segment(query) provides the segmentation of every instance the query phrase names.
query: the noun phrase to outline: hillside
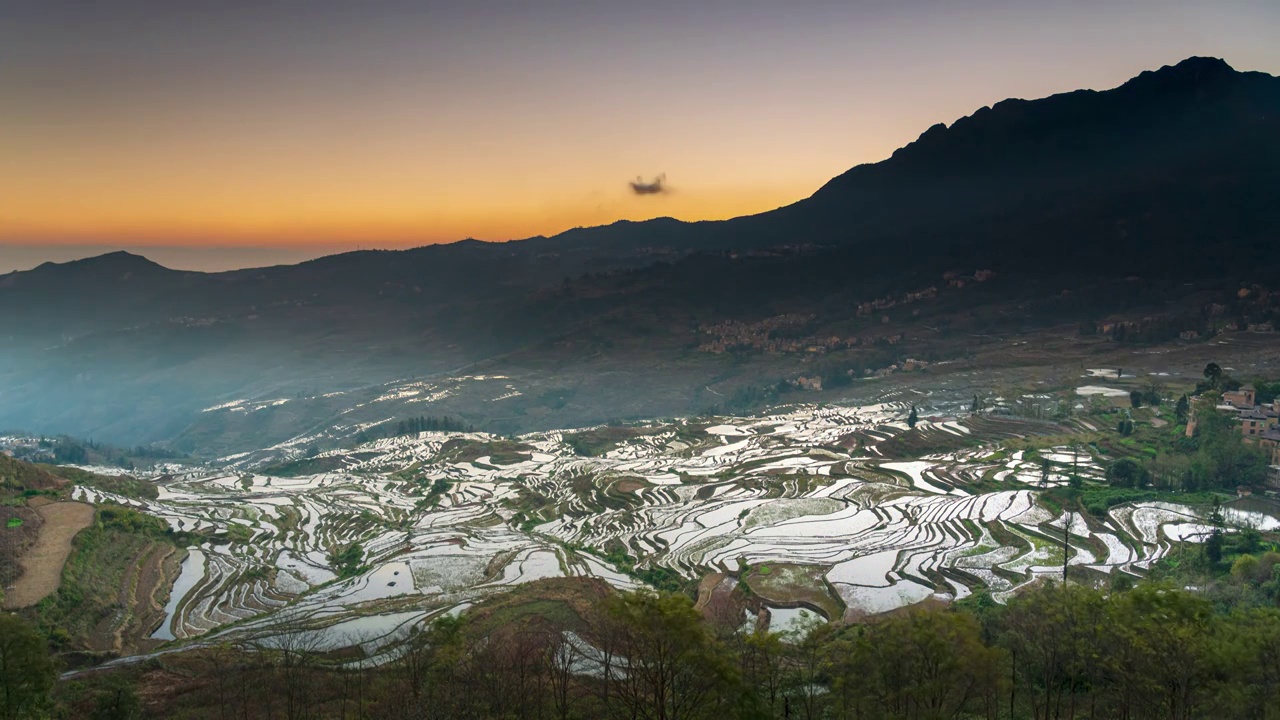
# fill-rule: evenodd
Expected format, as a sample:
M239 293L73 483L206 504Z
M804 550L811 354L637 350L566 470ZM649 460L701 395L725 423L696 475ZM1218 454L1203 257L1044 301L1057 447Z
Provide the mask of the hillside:
M814 336L856 335L869 345L945 326L966 334L1022 331L1107 318L1118 313L1186 314L1270 276L1280 222L1280 78L1235 70L1219 59L1194 58L1137 77L1117 88L995 103L947 126L936 125L884 161L852 168L799 204L723 222L626 222L507 243L464 242L409 250L345 253L301 264L212 274L171 271L126 252L0 276L0 393L0 426L69 433L127 444L186 437L223 442L265 431L287 438L349 408L323 399L336 392L378 396L382 384L465 375L479 365L489 375L537 375L537 393L572 397L578 411L561 417L555 403L530 404L531 387L511 388L525 397L514 411L494 410L492 395L450 408L474 421L501 420L504 431L604 420L616 415L608 389L619 376L649 401L626 414L697 412L693 392L730 378L757 384L802 374L803 359L769 353L731 362L689 353L707 341L698 328L727 322L756 323L787 314L813 318L803 331ZM230 402L307 400L326 407L274 409L249 424L222 427L201 411ZM858 314L860 304L943 288L905 313ZM910 349L939 359L973 351L968 345L935 337ZM850 359L850 367L882 367L907 357L903 348ZM947 274L970 277L980 270L997 280L949 293Z

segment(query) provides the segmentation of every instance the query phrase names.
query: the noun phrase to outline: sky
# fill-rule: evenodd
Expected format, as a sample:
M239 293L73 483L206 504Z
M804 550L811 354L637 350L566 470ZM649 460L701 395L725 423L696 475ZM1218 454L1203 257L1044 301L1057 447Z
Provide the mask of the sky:
M488 0L430 1L0 0L0 272L124 247L178 268L213 269L287 262L346 249L413 246L468 238L503 241L629 218L715 219L760 212L801 199L850 166L881 160L937 122L949 122L1007 97L1033 98L1080 88L1108 89L1139 73L1197 55L1221 57L1238 69L1280 74L1280 2L1273 0L1016 2L1011 0L852 2Z

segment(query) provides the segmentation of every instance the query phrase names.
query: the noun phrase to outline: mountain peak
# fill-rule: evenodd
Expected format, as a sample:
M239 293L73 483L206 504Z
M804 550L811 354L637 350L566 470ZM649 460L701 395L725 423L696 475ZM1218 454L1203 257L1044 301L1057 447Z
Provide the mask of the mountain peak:
M114 277L120 279L127 279L142 273L151 274L174 272L143 256L121 250L61 263L47 262L35 268L32 273L82 274L87 273L99 277Z
M853 184L877 167L914 183L924 176L976 171L990 173L995 167L1020 165L1029 173L1076 164L1091 151L1104 158L1158 132L1185 132L1182 122L1195 122L1201 129L1232 126L1242 118L1269 117L1275 104L1276 78L1262 73L1240 73L1219 57L1191 57L1174 64L1143 72L1117 87L1103 91L1079 90L1033 100L1009 99L982 108L948 126L940 122L927 129L917 140L895 151L890 159L880 164L858 166L829 182L818 194Z
M1153 71L1145 71L1123 84L1120 89L1163 92L1193 91L1216 85L1239 74L1227 62L1219 58L1194 56L1173 65L1167 65Z

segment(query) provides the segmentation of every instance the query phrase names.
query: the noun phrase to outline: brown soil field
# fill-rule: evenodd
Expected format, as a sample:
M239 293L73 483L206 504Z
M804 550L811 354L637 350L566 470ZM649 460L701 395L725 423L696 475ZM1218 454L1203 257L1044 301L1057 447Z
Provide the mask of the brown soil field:
M39 535L39 530L43 522L41 516L31 507L0 505L0 587L8 589L23 572L20 560L34 544Z
M24 572L5 596L5 608L21 608L33 605L59 588L63 567L71 550L71 541L77 533L92 523L94 516L94 506L77 502L56 502L39 507L36 511L44 521L33 547L20 559Z
M827 568L823 566L804 565L780 563L767 563L753 568L743 580L758 597L777 607L803 607L819 613L826 619L842 617L844 610L843 604L830 590L824 579Z
M651 486L651 484L641 479L629 477L623 477L613 484L613 489L619 493L635 493L643 489Z
M710 600L716 589L727 576L723 573L709 573L700 580L697 591L697 600L695 604L695 610L701 612Z

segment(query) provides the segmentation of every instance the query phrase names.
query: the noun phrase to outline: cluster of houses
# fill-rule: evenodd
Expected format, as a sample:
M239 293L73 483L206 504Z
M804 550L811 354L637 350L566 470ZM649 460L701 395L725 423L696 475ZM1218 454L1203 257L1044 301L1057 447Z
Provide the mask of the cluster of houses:
M899 363L894 363L886 367L874 370L868 370L868 377L883 377L900 372L906 372L923 369L930 365L928 361L911 358L907 358ZM808 377L802 376L793 381L788 381L793 385L803 390L816 391L823 391L823 379L819 376ZM852 368L845 372L851 378L859 377L858 372Z
M789 353L802 352L815 343L815 339L800 335L803 327L815 319L815 315L783 314L752 323L745 323L731 320L699 327L699 332L709 337L697 348L702 352L721 353L736 350L754 350L768 352ZM848 341L833 337L823 343L846 347L846 342L856 345L856 337Z
M805 353L814 354L850 348L863 344L859 337L801 335L798 331L815 319L815 315L785 314L752 323L729 321L699 327L699 332L709 337L697 347L699 351L718 354L736 350L751 350L775 353Z
M901 297L885 297L859 303L856 309L856 316L870 316L876 312L936 297L937 293L937 286L931 286L921 290L904 293Z
M41 446L39 438L13 435L0 436L0 454L20 459L32 457L47 453L46 449Z
M784 314L753 323L727 321L699 326L699 333L708 337L698 347L698 351L718 354L733 351L750 350L777 353L797 353L820 354L884 341L893 346L902 340L902 334L870 337L846 336L802 336L795 330L816 320L816 315ZM940 289L934 285L918 290L859 303L854 310L857 317L870 317L888 309L936 298ZM949 288L962 288L968 284L985 282L995 277L996 273L988 269L979 269L968 275L953 271L944 274L943 279ZM881 324L889 324L889 315L880 315Z
M899 363L894 363L886 367L871 371L870 375L874 377L884 377L899 372L908 372L928 367L930 363L928 361L912 358L907 358ZM852 370L849 374L853 374Z
M1222 403L1217 409L1236 413L1240 423L1240 431L1247 441L1259 443L1268 452L1273 469L1280 464L1280 398L1267 405L1258 405L1255 386L1249 384L1235 390L1222 393Z
M944 274L943 278L951 288L962 288L973 282L985 282L995 277L996 273L988 269L976 270L972 275L964 275L954 271L950 271Z

